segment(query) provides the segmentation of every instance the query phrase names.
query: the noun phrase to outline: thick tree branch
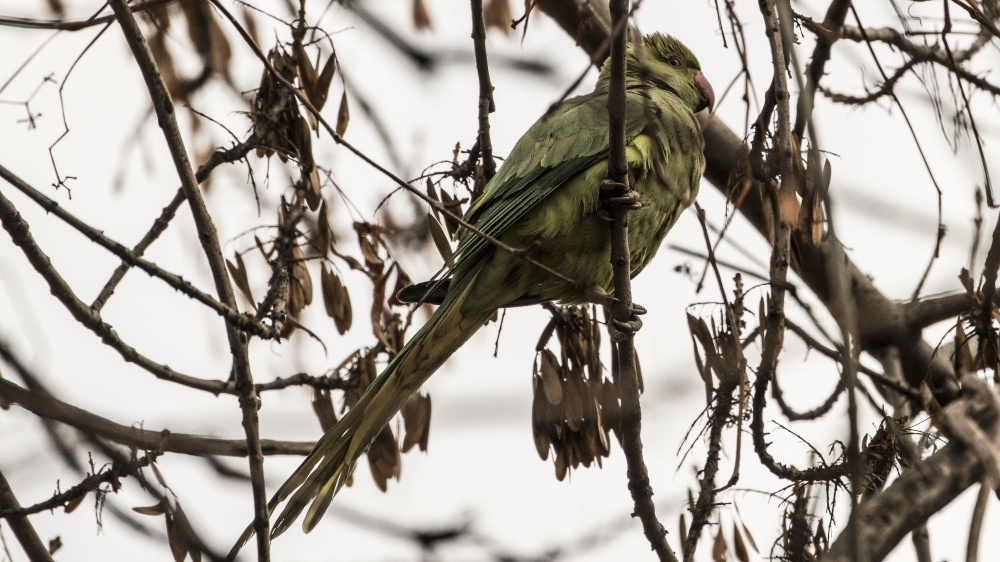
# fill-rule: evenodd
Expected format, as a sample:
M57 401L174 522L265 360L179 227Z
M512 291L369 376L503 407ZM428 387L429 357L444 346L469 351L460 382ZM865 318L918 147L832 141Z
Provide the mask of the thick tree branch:
M26 515L16 515L6 518L17 539L31 562L53 562L52 557L29 521ZM2 472L0 472L0 510L18 510L22 508Z
M949 444L933 455L902 473L890 486L861 505L857 513L862 543L873 560L882 560L912 530L917 528L938 512L965 490L983 478L982 452L959 442ZM967 391L965 396L948 407L971 411L982 430L988 432L992 439L992 452L998 447L998 412L996 392L980 381ZM846 535L842 535L832 545L822 562L853 562L852 547Z

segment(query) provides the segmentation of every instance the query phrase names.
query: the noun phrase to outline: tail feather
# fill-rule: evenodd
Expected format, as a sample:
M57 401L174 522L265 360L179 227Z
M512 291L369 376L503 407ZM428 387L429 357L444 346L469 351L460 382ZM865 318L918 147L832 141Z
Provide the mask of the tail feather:
M313 529L328 508L333 498L348 480L357 462L377 436L413 393L495 312L495 308L479 312L470 317L463 316L462 305L475 285L475 274L457 291L453 290L424 326L403 348L381 374L369 387L356 404L320 441L268 503L270 513L287 498L287 503L274 521L270 536L275 537L286 531L308 505L302 528L307 533ZM255 533L252 522L234 546L226 560L231 560Z

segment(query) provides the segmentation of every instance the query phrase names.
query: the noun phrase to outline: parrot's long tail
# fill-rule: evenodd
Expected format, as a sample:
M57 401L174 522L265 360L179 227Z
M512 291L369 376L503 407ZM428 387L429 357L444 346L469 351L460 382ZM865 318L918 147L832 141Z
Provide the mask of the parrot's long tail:
M274 521L271 533L273 538L286 531L308 505L308 510L303 521L304 532L310 532L325 512L334 496L345 484L360 457L412 394L460 347L492 316L497 308L463 314L463 304L476 284L473 274L463 288L453 287L439 308L372 383L354 407L320 439L315 448L269 501L269 513L287 498L287 503ZM231 560L254 534L252 522L234 546L227 559Z

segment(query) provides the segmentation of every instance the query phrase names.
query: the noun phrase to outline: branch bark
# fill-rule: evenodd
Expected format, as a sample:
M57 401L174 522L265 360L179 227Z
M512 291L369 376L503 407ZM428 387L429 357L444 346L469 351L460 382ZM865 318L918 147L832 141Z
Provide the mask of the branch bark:
M486 29L484 19L482 0L471 0L472 20L472 34L479 85L478 121L479 119L478 143L482 159L483 173L486 181L490 180L496 173L496 164L494 160L490 133L489 114L495 111L495 105L493 95L493 86L490 78L486 48Z
M918 528L968 488L984 478L985 472L981 461L984 457L982 452L960 442L952 442L933 455L903 473L886 489L860 505L856 513L861 541L871 560L882 560L911 531ZM982 382L963 398L954 402L949 408L981 413L976 421L993 439L992 447L996 449L999 430L997 400L994 391ZM853 562L853 541L844 533L832 545L822 562Z
M248 457L247 441L240 439L224 439L198 435L175 433L166 429L157 431L122 425L61 401L46 392L30 390L0 378L0 399L8 403L17 405L39 417L59 422L127 447L148 451L177 453L198 456L219 456ZM293 455L306 456L313 448L316 442L281 441L262 439L260 443L262 455Z
M53 562L52 557L29 521L26 515L17 515L6 518L8 522L26 554L31 562ZM2 472L0 472L0 509L7 510L18 510L22 508Z
M173 104L150 50L128 5L126 0L109 0L145 81L160 125L172 156L193 216L199 239L209 264L220 301L233 310L238 309L220 246L217 232L202 195L175 117ZM263 468L263 455L260 442L257 411L259 400L254 388L247 350L246 337L235 325L227 320L226 331L233 360L233 375L240 404L249 453L249 465L255 510L254 522L257 540L259 562L268 562L270 558L269 518Z
M635 505L634 515L641 520L645 536L660 560L676 562L677 558L666 541L666 531L656 516L652 490L642 454L640 394L635 357L633 334L625 331L623 338L617 341L612 336L612 344L617 346L617 371L621 395L621 411L622 445L627 462L628 487ZM609 143L608 182L615 185L614 194L621 198L630 192L626 151L625 126L626 94L625 87L627 31L624 24L629 14L629 0L611 0L610 17L619 31L611 38L610 84L607 106L609 118ZM633 306L630 277L630 255L628 241L628 206L624 203L611 203L611 259L614 275L614 293L617 301L612 307L613 322L628 323L633 319Z

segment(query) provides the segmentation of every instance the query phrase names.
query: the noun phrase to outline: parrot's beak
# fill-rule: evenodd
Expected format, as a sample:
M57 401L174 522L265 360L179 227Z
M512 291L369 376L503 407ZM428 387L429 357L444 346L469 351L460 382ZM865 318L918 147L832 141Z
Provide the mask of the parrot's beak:
M714 91L711 85L702 73L699 72L694 79L699 92L699 103L695 110L696 113L707 108L710 111L714 109L715 101Z

